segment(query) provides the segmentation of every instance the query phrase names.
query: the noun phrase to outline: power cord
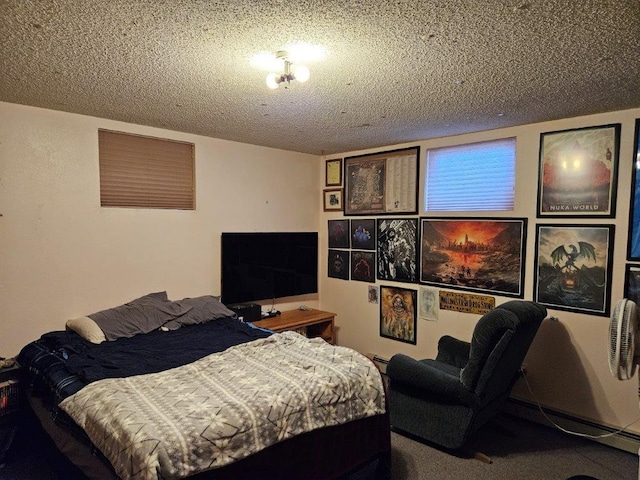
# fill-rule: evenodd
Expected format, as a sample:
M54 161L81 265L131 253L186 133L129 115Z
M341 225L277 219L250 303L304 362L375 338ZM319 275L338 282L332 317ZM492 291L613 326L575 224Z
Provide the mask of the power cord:
M272 304L270 309L267 312L267 314L272 316L276 315L276 316L281 314L281 312L275 309L275 296L272 300Z
M606 438L621 433L636 422L640 421L640 417L637 418L623 427L615 431L605 434L597 435L593 435L572 431L564 428L552 421L543 409L538 399L532 390L530 383L529 383L525 369L521 368L520 371L525 381L529 392L534 399L539 410L547 421L551 423L556 428L568 434L593 439Z

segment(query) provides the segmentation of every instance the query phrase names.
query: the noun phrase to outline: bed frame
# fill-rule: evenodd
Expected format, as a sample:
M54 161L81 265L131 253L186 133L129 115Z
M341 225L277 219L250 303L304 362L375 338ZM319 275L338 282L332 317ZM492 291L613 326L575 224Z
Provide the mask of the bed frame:
M283 441L242 460L226 466L189 477L190 480L239 480L243 479L286 480L297 478L324 480L332 479L349 480L389 480L391 462L390 427L388 413L354 421L347 424L324 428ZM57 423L43 400L27 392L28 403L45 431L51 438L60 452L91 480L119 480L108 461L97 449L92 449L68 429Z

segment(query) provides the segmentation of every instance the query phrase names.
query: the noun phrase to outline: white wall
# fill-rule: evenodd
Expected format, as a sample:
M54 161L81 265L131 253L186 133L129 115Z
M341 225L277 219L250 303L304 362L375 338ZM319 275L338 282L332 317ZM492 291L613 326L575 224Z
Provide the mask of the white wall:
M120 304L148 292L166 290L171 299L220 293L220 232L225 231L317 231L321 203L319 157L88 117L0 102L0 301L0 356L16 355L21 347L48 331L63 329L65 320ZM196 211L186 211L100 208L97 132L100 128L193 142L196 153ZM316 295L304 300L309 305L318 304Z
M491 212L481 212L475 216L498 216L529 217L525 285L525 299L533 299L533 266L536 223L614 223L616 227L612 289L612 303L623 296L632 164L635 153L633 142L635 119L640 117L640 109L556 121L419 142L422 159L420 172L424 172L424 157L428 148L510 137L517 137L516 203L514 211L495 215ZM608 371L607 350L608 318L549 309L549 315L559 318L557 322L545 320L526 359L531 385L535 395L543 405L576 417L615 427L622 427L639 417L637 379L626 382L615 380ZM622 123L616 219L536 219L536 210L539 143L541 133L611 123ZM388 358L399 351L417 358L434 358L438 339L446 333L468 341L479 316L440 310L438 322L418 320L416 346L379 337L379 305L367 303L367 283L328 278L325 274L321 278L322 308L337 313L338 343L366 353L374 353ZM343 217L335 213L322 213L320 229L324 246L320 261L326 266L327 220ZM325 158L335 158L417 145L407 144L387 147L383 149L343 153ZM513 394L530 402L535 401L520 380ZM497 305L511 299L504 297L496 297ZM629 431L640 432L640 425L634 425ZM396 284L405 287L413 287L406 284Z
M15 355L23 345L50 330L63 329L65 320L110 307L151 291L166 290L171 298L220 293L219 239L222 231L318 230L320 234L320 303L317 296L285 300L277 308L284 309L303 303L337 312L338 342L366 353L371 352L388 357L399 351L422 359L435 355L437 341L444 333L468 340L478 316L442 311L438 322L418 321L416 346L379 337L379 306L367 303L367 283L326 278L327 220L342 215L321 212L321 193L324 183L324 164L318 157L0 102L0 323L0 356ZM636 380L621 383L609 375L606 352L608 318L549 310L560 321L544 323L527 358L532 387L543 405L586 419L620 428L639 416ZM97 138L98 127L192 142L196 145L197 210L179 211L100 208ZM532 299L539 134L543 132L620 122L622 126L616 219L600 219L593 222L616 223L612 300L622 298L627 239L634 122L640 115L640 109L419 142L423 156L428 148L513 136L517 137L516 209L503 216L529 217L525 298ZM532 398L520 383L514 393L524 399ZM568 218L557 223L580 222ZM345 156L369 152L346 152ZM498 296L497 304L509 300ZM640 425L629 429L640 433Z

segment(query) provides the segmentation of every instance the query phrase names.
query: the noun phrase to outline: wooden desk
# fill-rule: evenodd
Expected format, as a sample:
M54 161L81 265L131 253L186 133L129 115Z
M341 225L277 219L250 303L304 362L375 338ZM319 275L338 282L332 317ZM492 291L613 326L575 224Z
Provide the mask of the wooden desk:
M310 338L320 337L331 344L335 344L334 327L334 321L336 314L319 310L311 309L309 310L294 310L284 311L278 316L253 322L254 325L277 332L290 331L296 331Z

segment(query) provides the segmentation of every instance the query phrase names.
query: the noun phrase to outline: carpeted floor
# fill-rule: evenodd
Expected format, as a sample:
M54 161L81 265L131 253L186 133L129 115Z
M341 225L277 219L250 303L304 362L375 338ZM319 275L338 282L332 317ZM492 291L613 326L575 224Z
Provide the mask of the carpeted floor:
M451 454L392 431L392 480L456 480L460 479L507 480L566 480L574 476L573 480L638 480L638 456L591 441L576 437L527 421L508 416L500 416L498 425L503 428L496 428L496 423L484 428L473 437L469 445L469 452L479 451L491 457L493 463L487 464L473 458L469 454ZM17 437L9 453L5 467L0 470L0 480L80 480L84 477L55 450L50 440L40 431L38 425L30 422Z
M626 452L585 439L569 435L545 426L508 416L500 416L497 423L484 427L472 438L466 455L453 455L392 431L392 480L445 480L472 479L565 480L574 476L573 480L638 480L638 455ZM471 457L476 450L490 457L493 463L487 464Z

